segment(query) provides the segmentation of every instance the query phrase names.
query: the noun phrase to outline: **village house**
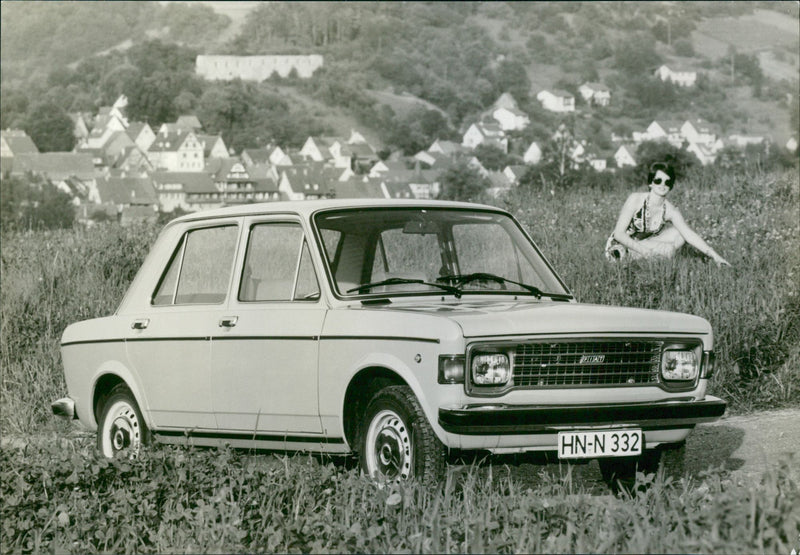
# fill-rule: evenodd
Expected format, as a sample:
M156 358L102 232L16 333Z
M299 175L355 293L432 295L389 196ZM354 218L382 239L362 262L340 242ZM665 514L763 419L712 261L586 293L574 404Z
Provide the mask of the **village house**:
M740 148L744 148L749 145L760 145L764 143L766 137L760 136L752 136L737 134L729 135L727 139L729 143Z
M247 166L260 165L272 165L270 161L270 150L263 148L257 149L243 149L241 153L241 159Z
M448 157L456 156L465 153L466 149L463 145L453 141L436 139L426 151L432 154L441 154Z
M488 171L486 177L490 184L487 192L491 195L496 198L505 193L511 188L512 183L503 171Z
M247 167L237 158L215 158L209 160L204 171L211 176L215 188L220 194L220 198L226 205L256 202L279 201L280 195L274 174L270 174L268 167L260 166Z
M566 112L575 112L575 99L573 95L563 90L555 89L551 91L547 90L542 90L537 94L537 98L545 109L550 111L563 113Z
M684 138L681 130L682 122L674 120L662 120L660 121L654 121L648 126L644 135L644 140L665 140L674 146L680 148L684 142Z
M88 192L95 188L98 175L91 157L85 154L69 152L54 152L40 153L36 152L20 154L15 156L11 175L19 176L29 173L43 177L66 192L70 190L69 186L63 187L59 184L69 181L79 181Z
M597 83L588 82L581 85L578 90L584 100L587 104L604 107L609 105L611 96L610 90L604 85Z
M97 188L100 199L100 206L107 208L106 212L112 214L116 211L116 218L123 226L138 221L156 221L159 210L158 198L155 191L151 177L130 176L122 174L100 177L97 181Z
M504 92L487 111L483 113L483 118L489 117L499 124L501 129L505 131L521 130L526 128L530 123L530 119L528 115L519 109L516 101L510 93Z
M73 123L73 134L77 141L79 142L86 138L90 133L92 117L90 113L84 112L73 112L68 114Z
M205 163L203 146L192 131L184 131L170 132L162 126L156 138L147 153L151 163L155 169L177 172L194 171L203 171Z
M633 145L622 144L616 151L613 156L617 167L622 168L628 166L635 167L637 163L635 155L636 150Z
M523 161L527 164L537 164L541 161L542 155L542 151L540 147L536 141L533 141L523 154Z
M689 143L686 149L687 151L693 154L698 158L702 165L707 165L712 164L715 162L718 150L711 146L700 143Z
M151 176L161 210L165 212L171 212L177 209L191 211L222 207L221 193L215 188L211 175L201 172L158 172L152 172Z
M666 65L662 65L655 71L655 75L663 81L668 81L682 87L689 87L694 86L697 78L697 73L693 71L677 71L673 70Z
M282 169L278 190L290 200L297 200L327 198L335 188L333 184L340 181L347 170L342 168L337 168L320 161L310 161L303 164L286 167ZM347 176L353 176L351 171Z
M16 129L8 129L0 131L0 171L4 174L12 171L15 157L22 154L36 154L40 152L33 141L25 131Z
M196 134L197 139L203 145L204 159L215 158L229 158L230 156L229 152L220 134L218 135Z
M510 165L503 168L503 173L506 177L511 185L515 185L519 184L519 182L523 175L527 172L528 168L526 165Z
M202 131L203 127L197 116L193 114L185 114L179 116L174 124L176 128L180 129L189 130L195 132L196 134Z
M702 119L698 118L693 120L686 120L683 124L680 129L682 136L690 143L694 143L712 146L717 142L717 135L713 126L708 122Z
M153 171L153 167L146 153L136 145L124 148L113 162L112 167L118 169L131 173L147 173Z
M146 152L155 140L156 135L148 123L134 121L129 123L126 133L142 151Z
M500 125L496 123L481 122L471 124L463 136L462 142L462 146L469 149L474 149L479 145L484 144L498 148L506 154L508 150L508 141Z

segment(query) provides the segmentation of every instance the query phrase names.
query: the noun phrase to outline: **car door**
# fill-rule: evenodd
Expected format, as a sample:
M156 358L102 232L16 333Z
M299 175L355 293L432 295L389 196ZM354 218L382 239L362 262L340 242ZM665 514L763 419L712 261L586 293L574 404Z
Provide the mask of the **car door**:
M181 236L151 296L149 310L131 314L130 330L126 342L127 355L140 380L152 421L160 431L217 429L213 411L210 374L211 339L219 328L219 321L226 305L237 248L240 228L236 220L228 220L217 224L187 229Z
M219 427L235 436L259 433L260 437L286 438L292 434L320 434L322 430L319 417L317 383L318 345L326 310L320 294L319 284L304 230L299 220L283 217L248 218L245 223L246 247L237 266L238 287L225 316L225 325L212 339L211 372L214 409Z

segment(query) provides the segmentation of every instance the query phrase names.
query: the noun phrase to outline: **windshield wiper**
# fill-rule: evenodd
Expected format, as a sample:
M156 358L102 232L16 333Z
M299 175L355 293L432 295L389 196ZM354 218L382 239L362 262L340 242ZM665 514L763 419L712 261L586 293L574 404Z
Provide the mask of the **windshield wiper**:
M346 293L358 292L360 293L364 291L375 287L391 285L414 284L420 284L433 287L436 287L454 295L457 298L461 298L462 292L459 287L447 285L439 283L430 282L420 279L401 278L395 277L379 281L363 284L347 290Z
M491 281L502 284L507 283L513 284L523 288L534 295L538 299L545 296L556 299L570 299L571 295L544 292L535 286L516 281L493 274L482 272L460 275L450 275L437 278L437 281L446 281L451 283L459 289L468 283L476 281Z

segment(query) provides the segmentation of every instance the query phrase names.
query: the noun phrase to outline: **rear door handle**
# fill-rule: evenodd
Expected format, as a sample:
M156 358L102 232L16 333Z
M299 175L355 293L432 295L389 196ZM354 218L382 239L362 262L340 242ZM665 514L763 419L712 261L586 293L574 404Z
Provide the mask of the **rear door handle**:
M141 319L135 319L131 325L131 328L137 330L142 330L147 328L149 324L149 320L148 318L145 318Z
M221 327L225 327L230 328L235 326L238 320L238 316L231 316L227 317L220 318L219 325Z

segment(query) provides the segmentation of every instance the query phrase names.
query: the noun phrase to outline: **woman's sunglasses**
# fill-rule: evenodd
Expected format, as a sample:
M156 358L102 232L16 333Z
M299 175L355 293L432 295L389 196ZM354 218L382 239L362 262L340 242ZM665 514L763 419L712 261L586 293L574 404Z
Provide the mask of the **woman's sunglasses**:
M657 185L661 185L662 183L668 186L670 188L672 184L672 180L670 179L663 180L662 178L654 178L651 182L652 184Z

